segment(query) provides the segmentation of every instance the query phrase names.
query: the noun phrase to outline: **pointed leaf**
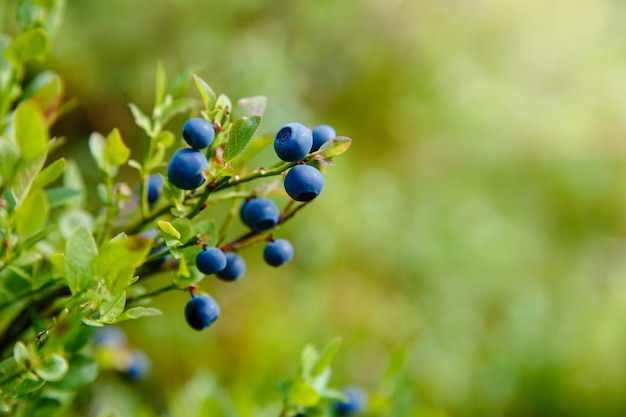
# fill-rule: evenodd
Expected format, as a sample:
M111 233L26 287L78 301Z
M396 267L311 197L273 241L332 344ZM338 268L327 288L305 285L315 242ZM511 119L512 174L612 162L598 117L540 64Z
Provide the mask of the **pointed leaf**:
M166 221L158 221L157 224L160 229L167 234L177 239L181 239L181 235L179 231L170 223Z
M163 65L160 60L157 65L155 85L155 106L159 106L163 101L165 96L167 80L166 79L166 74Z
M16 229L19 235L25 238L41 230L44 226L48 217L49 211L48 201L44 192L42 189L34 189L27 197L18 208L15 214L15 221Z
M173 117L178 114L184 113L192 110L195 106L196 100L189 98L180 98L173 101L163 110L162 118L162 123L165 124Z
M91 265L98 252L95 242L91 234L84 225L79 225L67 240L65 248L65 279L70 289L73 294L95 286L96 282Z
M233 117L239 118L245 116L262 116L266 107L267 103L267 97L263 96L252 96L254 97L243 98L238 101L233 113Z
M136 125L143 129L146 133L150 136L152 132L152 123L150 118L146 115L133 103L129 103L129 107L134 118Z
M135 281L134 276L135 269L143 263L148 255L152 243L150 238L134 236L113 240L100 247L100 251L93 261L93 269L95 276L99 279L104 279L106 287L111 294L117 294L124 290Z
M98 132L94 132L90 135L89 142L89 146L90 152L96 164L100 171L106 172L106 164L104 156L105 140L104 136Z
M127 310L120 316L117 321L119 322L127 320L134 320L142 317L162 315L161 311L155 308L147 307L135 307Z
M103 323L110 324L115 323L117 319L122 313L126 304L126 292L122 291L118 296L110 300L103 301L100 307L100 318L97 320Z
M247 145L260 125L261 119L259 116L253 116L249 117L243 117L235 120L230 128L229 139L223 154L223 158L226 162L231 160L244 150Z
M289 390L288 396L288 400L290 404L292 404L304 407L309 407L317 405L320 399L320 394L312 387L300 381L295 381L291 386Z
M43 116L39 108L31 101L26 101L19 104L15 112L15 137L22 156L26 160L34 160L43 154L46 150L46 146L48 139L48 133Z
M36 59L42 58L49 50L49 40L47 35L43 29L31 29L21 34L14 38L4 52L4 56L15 68L20 68L27 62Z
M33 187L45 187L55 181L62 176L64 171L66 167L66 161L64 158L60 158L45 168L38 174L33 183Z
M194 73L193 75L194 83L199 91L205 107L207 111L212 109L215 103L216 99L216 94L207 83Z
M319 356L315 364L311 370L311 375L315 376L325 371L331 364L341 344L341 339L335 339L326 346Z
M15 174L15 167L19 158L19 151L13 143L3 137L0 137L0 185L4 185L11 181Z
M316 153L325 158L333 157L341 154L347 151L351 145L352 139L346 137L340 136L330 140L323 144L320 148Z
M119 131L116 127L107 137L104 146L104 160L107 165L114 166L119 166L127 162L130 156L130 150L123 141Z

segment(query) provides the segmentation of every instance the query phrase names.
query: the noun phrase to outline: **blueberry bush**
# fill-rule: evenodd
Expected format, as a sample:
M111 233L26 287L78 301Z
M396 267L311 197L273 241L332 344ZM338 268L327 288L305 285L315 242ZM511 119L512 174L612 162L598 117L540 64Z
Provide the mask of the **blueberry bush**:
M31 64L45 57L65 5L63 1L21 0L15 4L16 28L13 35L4 34L0 39L0 267L0 413L17 416L44 416L67 415L78 391L94 383L100 370L114 370L131 382L142 378L155 366L143 351L130 344L118 323L162 314L151 301L173 291L188 292L192 298L179 310L191 328L201 331L215 325L220 316L219 299L209 294L212 280L239 281L246 271L246 247L264 244L263 256L269 271L298 256L293 244L280 236L282 228L323 192L324 173L351 144L351 138L339 136L328 125L313 131L300 123L290 122L273 134L260 134L266 97L256 96L233 101L224 94L217 95L204 79L188 71L169 82L162 64L157 66L153 108L148 113L132 102L128 107L146 142L142 155L133 154L120 129L89 135L90 170L98 171L97 208L91 209L85 204L88 190L79 163L63 155L64 137L50 135L56 120L72 110L73 99L65 97L63 76L50 71L28 72ZM353 397L329 386L331 362L340 343L337 339L320 352L311 346L304 348L298 375L282 385L282 416L327 415ZM276 163L263 167L251 166L254 156L267 147L276 150ZM166 270L171 278L164 286L148 289L143 283ZM187 117L181 132L168 130L168 122L178 115ZM122 167L132 167L137 183L118 180ZM217 219L213 208L225 207L226 216ZM237 236L232 229L238 221L246 228ZM194 97L186 93L189 83L198 91Z

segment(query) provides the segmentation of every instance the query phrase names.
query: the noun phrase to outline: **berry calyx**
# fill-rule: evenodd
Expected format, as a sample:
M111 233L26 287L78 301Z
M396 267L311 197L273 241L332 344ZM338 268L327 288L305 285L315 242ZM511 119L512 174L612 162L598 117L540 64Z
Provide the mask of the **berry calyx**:
M195 296L189 301L187 303L185 309L185 316L188 323L194 330L202 330L210 326L220 315L220 309L216 301L208 295L203 294Z
M314 152L318 150L323 144L337 136L334 128L325 124L320 125L316 126L312 129L312 135L313 143L310 152Z
M268 230L274 227L279 222L280 213L275 203L270 199L262 197L258 197L245 201L240 209L240 216L243 223L255 232L260 232Z
M309 153L313 144L313 139L311 131L304 125L296 122L292 122L281 127L275 135L274 146L275 151L279 158L288 162L293 162L301 160Z
M194 149L203 149L209 146L213 141L215 137L215 130L213 125L205 119L199 117L188 119L183 126L182 134L185 141Z
M245 269L245 261L241 256L236 253L232 252L225 253L226 259L226 264L225 268L215 274L218 278L224 281L233 281L237 280L243 276Z
M224 253L221 249L214 247L209 248L205 248L197 254L196 259L196 265L199 271L207 275L209 275L220 271L226 267L226 257Z
M265 247L263 253L264 260L271 266L277 267L289 261L293 258L294 254L294 249L291 243L288 240L280 238L282 239L276 239L268 243Z
M290 169L285 176L284 183L285 190L290 197L297 201L305 202L313 199L319 195L322 191L324 186L324 178L320 171L313 167L313 166L301 164L302 165L297 165Z
M188 148L184 148L175 152L168 166L167 175L170 183L179 188L185 190L192 190L200 186L205 182L205 178L203 174L203 170L208 170L208 163L205 155L201 152L197 150Z

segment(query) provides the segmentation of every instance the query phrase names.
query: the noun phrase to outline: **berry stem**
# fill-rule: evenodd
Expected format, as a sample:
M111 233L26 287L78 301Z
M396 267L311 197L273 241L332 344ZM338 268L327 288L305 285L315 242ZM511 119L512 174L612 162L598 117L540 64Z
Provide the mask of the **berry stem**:
M182 290L174 284L170 284L166 286L161 287L149 292L133 297L129 297L128 304L134 304L140 301L145 299L152 298L163 293L168 292L174 290Z

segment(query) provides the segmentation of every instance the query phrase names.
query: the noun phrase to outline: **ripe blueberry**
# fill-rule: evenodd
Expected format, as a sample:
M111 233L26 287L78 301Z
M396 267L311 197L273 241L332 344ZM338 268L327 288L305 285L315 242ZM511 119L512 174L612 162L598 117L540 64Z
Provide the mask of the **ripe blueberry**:
M336 137L336 132L334 128L328 125L323 124L316 126L312 129L312 136L313 142L312 147L310 151L314 152L318 150L322 144Z
M207 275L215 273L222 270L226 267L226 257L222 250L215 247L205 248L197 254L196 259L196 265L199 271Z
M138 349L134 349L129 353L128 360L126 365L126 369L123 370L123 374L129 379L134 381L140 379L144 377L149 373L151 366L151 362L148 356L142 351Z
M163 179L160 175L156 174L151 174L148 178L148 203L151 205L155 203L158 199L162 192L163 186Z
M294 254L294 249L292 245L288 240L284 239L276 239L266 245L264 249L263 254L264 259L268 264L272 266L277 267L289 261L293 258Z
M351 386L352 387L347 387L342 390L346 397L346 402L341 401L335 402L335 408L339 416L348 415L352 415L361 412L366 408L367 402L367 395L364 390L359 387Z
M273 228L278 222L280 215L278 208L272 200L266 198L258 197L244 202L240 210L240 215L242 222L256 232L261 232Z
M208 147L213 142L215 135L214 126L205 119L198 117L187 120L183 127L183 138L193 149L202 149Z
M185 148L175 152L168 166L167 175L170 182L178 188L186 190L192 190L202 185L205 181L203 174L203 170L208 169L208 163L204 154L196 149Z
M220 271L217 272L216 275L219 279L226 281L234 281L240 278L244 274L245 270L245 262L243 258L239 255L233 252L228 252L230 253L226 253L226 267Z
M287 172L284 181L284 187L287 194L295 200L305 202L313 199L321 193L324 186L324 179L320 171L309 165L296 165Z
M218 305L212 297L203 294L195 296L186 304L185 311L185 316L188 323L194 330L201 330L211 325L220 315L220 310Z
M305 126L299 123L293 122L281 127L276 134L274 142L274 149L279 158L285 161L292 162L302 160L309 152L313 144L313 139L311 131Z

